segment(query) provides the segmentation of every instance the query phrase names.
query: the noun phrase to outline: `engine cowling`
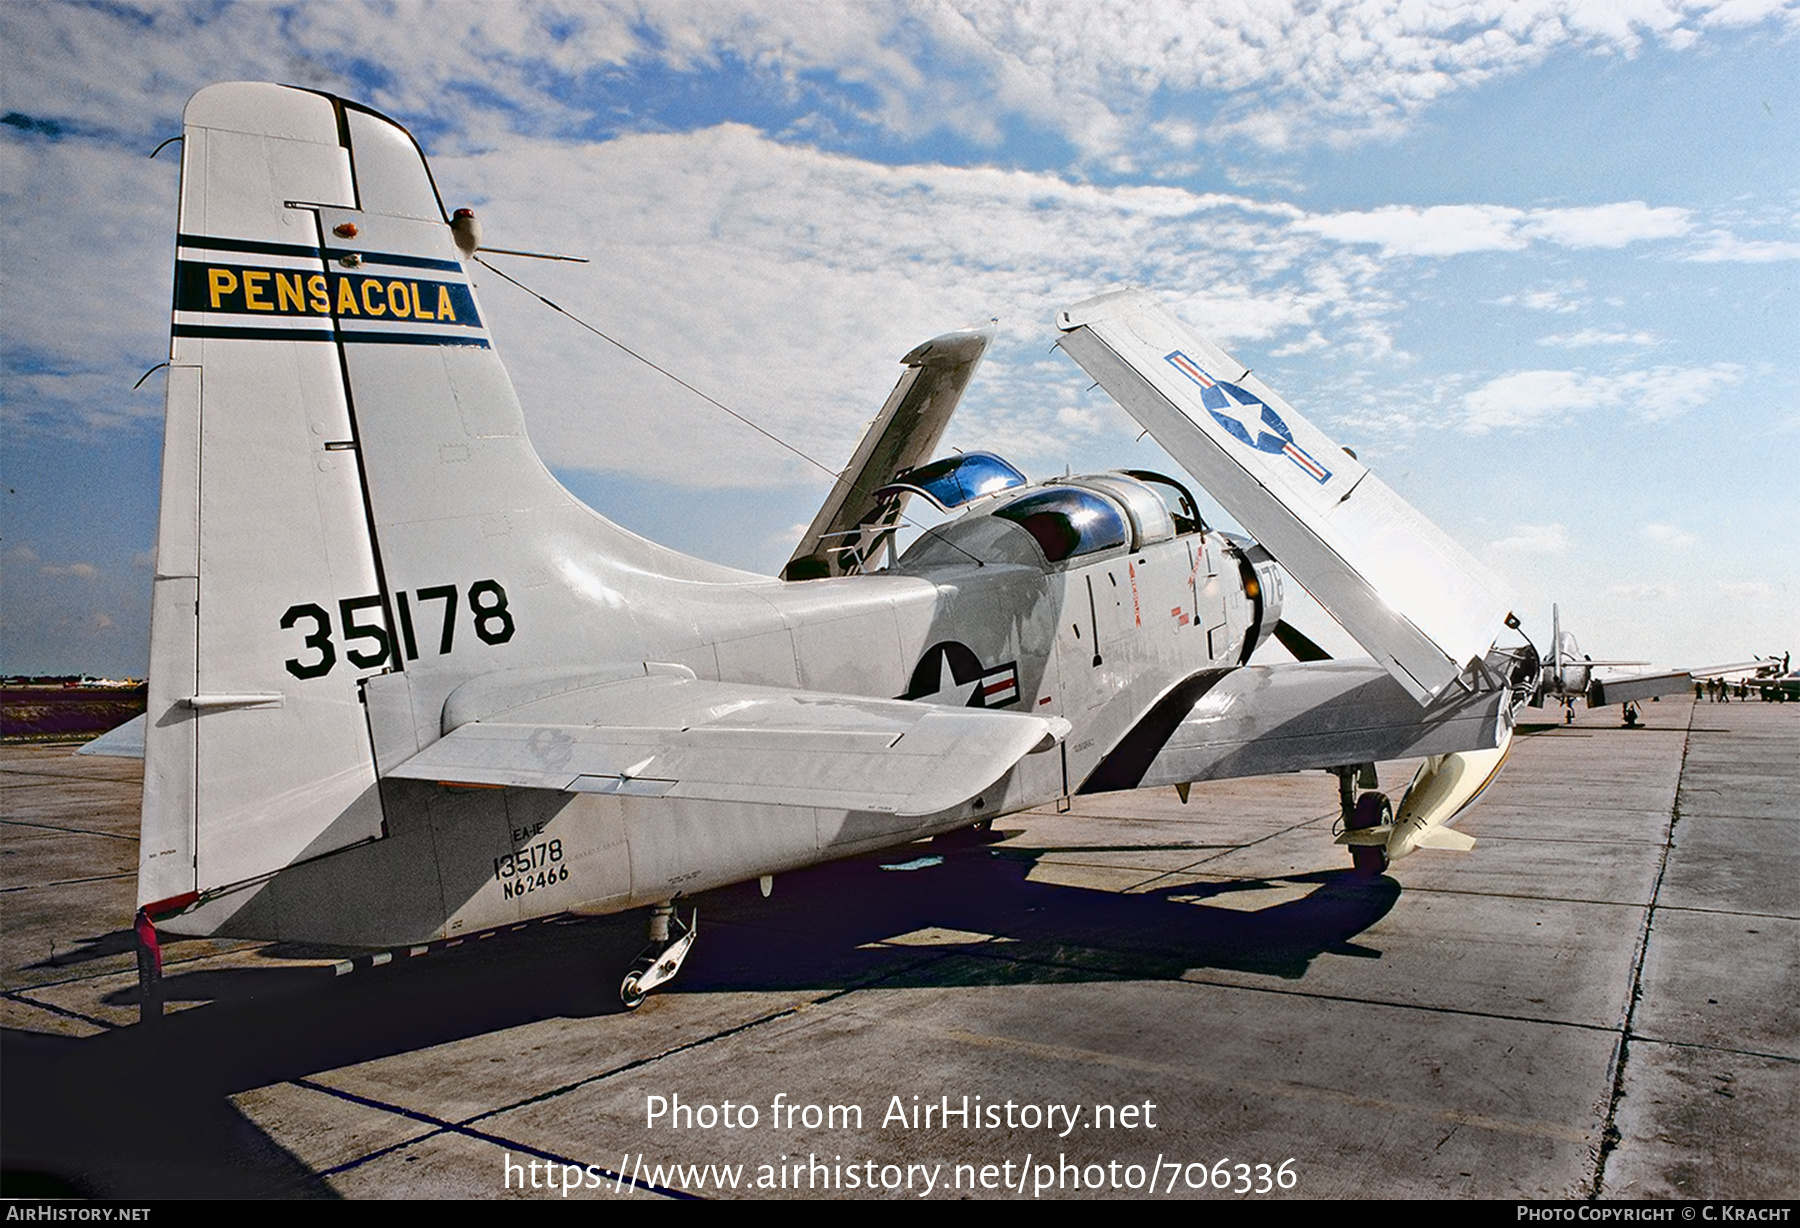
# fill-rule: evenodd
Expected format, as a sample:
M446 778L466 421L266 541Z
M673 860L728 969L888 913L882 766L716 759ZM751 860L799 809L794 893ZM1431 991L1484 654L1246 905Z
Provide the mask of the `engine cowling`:
M1226 538L1229 550L1238 560L1244 593L1251 606L1249 629L1240 663L1247 663L1258 648L1274 635L1281 618L1285 582L1275 559L1259 542L1244 536L1226 533L1221 535Z

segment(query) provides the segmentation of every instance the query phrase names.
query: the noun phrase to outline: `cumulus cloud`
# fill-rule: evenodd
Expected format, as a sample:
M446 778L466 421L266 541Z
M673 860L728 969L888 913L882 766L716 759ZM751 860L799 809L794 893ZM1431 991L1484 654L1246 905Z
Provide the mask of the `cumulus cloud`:
M1562 554L1569 550L1571 544L1566 528L1560 523L1545 524L1522 524L1515 526L1509 535L1490 543L1489 549L1504 554Z
M1794 0L1524 0L1398 6L1383 0L1291 1L1246 5L1110 0L1074 5L1048 0L875 0L862 4L773 0L699 4L546 0L504 6L350 3L310 5L7 5L5 41L22 62L56 62L54 120L78 127L143 134L173 118L131 105L157 85L185 93L220 77L280 80L342 92L353 82L379 107L418 117L426 129L482 142L502 131L543 135L633 129L649 119L638 112L642 78L733 70L746 76L746 88L820 132L848 123L875 125L903 139L939 129L993 145L1013 123L1051 131L1095 164L1118 167L1201 142L1226 147L1245 140L1274 150L1393 134L1442 98L1485 85L1569 50L1633 55L1648 41L1681 51L1716 29L1761 24L1796 27ZM100 52L67 63L71 45ZM128 42L132 56L105 54Z
M1478 434L1504 428L1523 428L1593 409L1623 409L1648 422L1676 416L1711 400L1721 386L1738 383L1743 371L1734 364L1714 364L1705 368L1660 367L1611 375L1565 370L1530 370L1499 377L1468 393L1463 400L1463 430Z
M1656 343L1657 339L1654 334L1642 330L1626 332L1597 329L1584 329L1571 333L1549 335L1538 339L1538 345L1570 349L1607 345L1625 345L1648 346Z
M1693 46L1710 26L1795 22L1791 4L1754 11L1742 0L1688 4L1673 0L1644 0L1626 7L1606 0L1533 0L1496 6L1481 4L1397 5L1359 0L1327 4L1279 3L1233 6L1197 3L1155 5L1117 0L1073 6L1046 0L987 0L957 8L966 18L967 40L957 43L1003 84L1002 103L1065 113L1064 127L1085 148L1119 137L1118 117L1157 118L1160 111L1199 115L1215 142L1247 140L1275 149L1316 142L1345 142L1396 131L1433 102L1527 68L1569 47L1634 55L1647 40L1678 49ZM927 21L936 31L953 23ZM1096 111L1115 122L1095 122Z
M1567 284L1541 287L1515 295L1504 296L1496 300L1500 306L1520 306L1532 310L1556 314L1570 314L1584 309L1589 303L1584 282L1577 281Z
M1641 201L1629 201L1589 207L1534 210L1521 220L1520 232L1528 237L1541 238L1570 248L1618 248L1637 241L1679 237L1689 231L1693 226L1691 210L1674 207L1653 208Z
M1723 231L1712 231L1705 236L1705 246L1687 255L1685 259L1698 263L1766 263L1800 259L1800 242L1779 240L1743 240Z
M1327 319L1339 344L1380 351L1394 296L1378 283L1379 267L1351 250L1326 248L1289 226L1300 211L1280 202L1161 186L1100 186L1032 172L872 162L780 143L740 124L695 133L634 136L587 144L516 142L499 151L435 160L438 182L454 199L481 202L487 239L591 255L592 266L526 266L511 270L564 305L826 463L838 464L899 373L894 361L920 339L999 316L1000 336L955 424L958 446L1013 446L1020 464L1040 455L1061 464L1072 424L1056 416L1087 382L1070 362L1047 352L1054 309L1125 282L1162 287L1192 325L1233 345L1302 335ZM787 480L801 471L760 444L746 449L729 421L644 368L634 368L508 286L484 275L478 281L502 351L532 413L534 438L552 464L581 468L630 468L688 481L763 484Z
M1495 205L1449 205L1428 207L1390 206L1371 211L1342 213L1306 219L1295 225L1341 242L1375 244L1391 255L1445 256L1480 251L1517 250L1526 246L1526 240L1517 233L1521 210Z
M1698 540L1696 536L1672 525L1657 523L1646 523L1641 530L1641 535L1653 543L1673 547L1684 547L1695 544Z
M1652 208L1639 200L1588 207L1528 210L1491 204L1444 205L1421 207L1399 205L1306 218L1295 225L1341 242L1372 244L1395 256L1449 256L1484 251L1518 251L1536 239L1571 248L1620 248L1632 242L1679 237L1692 229L1691 210L1673 207Z

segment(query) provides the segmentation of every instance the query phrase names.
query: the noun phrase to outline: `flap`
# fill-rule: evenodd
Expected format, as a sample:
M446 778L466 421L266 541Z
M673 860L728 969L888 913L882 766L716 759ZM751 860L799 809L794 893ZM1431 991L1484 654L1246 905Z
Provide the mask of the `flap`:
M853 455L783 571L783 578L796 580L860 573L898 524L904 499L878 499L875 494L904 472L930 460L969 381L995 334L991 327L950 333L921 344L901 359L907 368L879 413L870 421Z
M387 774L448 784L492 785L926 815L952 809L979 795L1028 753L1054 745L1069 729L1061 719L706 681L670 673L603 682L533 699L458 727Z
M1237 362L1143 292L1132 290L1101 296L1061 312L1062 346L1331 613L1419 704L1438 695L1489 650L1502 627L1509 606L1499 582L1475 559Z

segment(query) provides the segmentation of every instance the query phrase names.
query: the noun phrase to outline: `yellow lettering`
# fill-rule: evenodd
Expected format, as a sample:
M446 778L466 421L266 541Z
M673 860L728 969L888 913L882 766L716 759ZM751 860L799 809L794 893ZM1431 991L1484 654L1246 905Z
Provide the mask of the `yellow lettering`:
M338 282L337 312L338 316L359 314L352 286L348 278L340 276Z
M313 312L322 315L330 314L330 301L325 274L312 274L307 280L306 284Z
M263 298L270 275L267 270L244 270L243 281L245 306L249 309L261 311L274 311L274 304Z
M380 316L386 314L386 309L378 303L371 300L370 293L371 289L378 290L382 287L376 279L364 279L361 284L361 292L362 304L367 314L371 316Z
M224 297L234 293L237 288L237 277L227 269L214 267L208 269L209 283L211 294L211 307L216 311L220 306Z
M278 299L278 309L284 313L290 311L304 313L305 307L303 292L303 275L299 273L290 274L278 273L275 275Z
M392 281L386 286L388 308L396 317L405 318L412 315L411 300L407 284L402 281Z
M440 285L438 289L438 297L436 313L436 319L441 320L447 319L455 323L456 319L452 299L446 286Z

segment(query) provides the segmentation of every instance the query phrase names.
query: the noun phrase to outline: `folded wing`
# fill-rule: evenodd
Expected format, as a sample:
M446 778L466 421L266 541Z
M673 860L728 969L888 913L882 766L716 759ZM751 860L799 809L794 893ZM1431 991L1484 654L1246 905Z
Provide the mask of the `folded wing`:
M921 344L901 360L908 368L875 418L869 423L850 461L783 570L784 579L805 579L860 573L897 526L905 497L878 499L874 494L906 471L930 460L968 383L995 334L991 327L946 334Z
M1501 630L1509 606L1488 570L1231 357L1198 335L1165 307L1140 291L1123 291L1086 301L1060 313L1061 345L1324 606L1419 704L1429 703L1486 654Z

